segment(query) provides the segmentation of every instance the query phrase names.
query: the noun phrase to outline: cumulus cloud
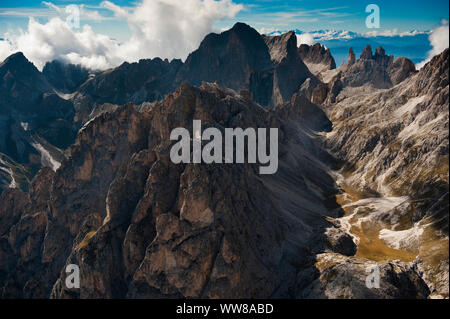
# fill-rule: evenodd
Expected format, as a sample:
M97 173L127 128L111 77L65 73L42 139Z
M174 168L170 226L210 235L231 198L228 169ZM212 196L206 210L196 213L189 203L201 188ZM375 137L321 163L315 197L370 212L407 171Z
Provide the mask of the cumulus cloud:
M303 34L296 35L297 39L297 45L299 46L302 44L313 45L315 41L313 35L312 35L309 33L301 33Z
M416 67L418 69L422 68L425 64L431 60L435 55L439 54L447 48L449 47L449 21L443 20L440 26L432 30L429 36L430 46L431 44L432 48L427 54L427 59L417 64Z
M151 52L152 56L160 56L170 58L185 58L188 53L197 48L204 36L213 30L214 22L221 19L234 17L243 7L235 4L230 0L222 0L218 1L210 0L161 0L157 1L151 0L145 0L134 9L129 11L108 1L102 2L102 6L114 12L117 17L125 18L132 32L130 42L121 47L124 55L135 60L145 52Z
M8 40L0 40L0 61L2 61L10 55L10 54L15 52L14 48L11 45Z
M160 57L169 59L176 58L185 59L190 52L196 49L205 35L213 31L215 22L222 19L234 17L243 7L234 3L230 0L144 0L131 8L121 7L109 1L103 1L100 5L102 9L110 10L117 19L123 19L127 22L131 32L130 38L122 44L106 35L94 32L90 26L86 24L79 29L73 29L64 21L62 16L56 17L43 24L33 18L29 19L27 31L21 31L17 34L7 33L0 42L0 59L2 60L14 52L20 51L40 69L44 66L45 62L55 59L61 59L76 64L80 64L93 69L103 69L118 65L124 61L132 62L144 58ZM44 3L58 13L63 13L62 8L48 2ZM99 13L94 10L91 16L96 17Z
M54 59L62 59L72 63L81 64L94 69L103 69L120 63L122 59L118 54L119 44L115 41L111 40L108 36L95 33L89 25L84 25L80 31L76 32L64 21L59 18L53 18L45 24L41 24L33 18L30 18L27 31L21 33L17 35L7 34L3 46L0 44L0 57L4 58L15 52L20 51L41 70L45 63Z

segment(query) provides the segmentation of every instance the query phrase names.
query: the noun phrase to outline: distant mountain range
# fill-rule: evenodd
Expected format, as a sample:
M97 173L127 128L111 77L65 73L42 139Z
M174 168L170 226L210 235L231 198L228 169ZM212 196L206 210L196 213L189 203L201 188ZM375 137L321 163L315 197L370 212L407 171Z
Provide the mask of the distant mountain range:
M383 32L371 31L365 33L361 33L345 30L324 30L304 31L297 29L293 30L286 30L282 31L278 30L267 32L262 32L266 35L280 35L290 31L294 31L298 35L304 34L308 34L312 36L314 40L321 41L344 39L365 38L382 36L387 37L395 37L416 36L422 34L430 35L430 31L420 31L415 29L408 31L400 33L396 31L392 32L387 31Z
M395 32L384 32L374 33L377 32L360 33L342 30L320 30L305 32L297 29L295 32L298 36L303 36L307 35L308 44L317 43L321 43L330 49L336 61L337 65L341 65L346 59L348 47L353 47L355 53L359 55L367 44L375 48L382 45L385 49L396 57L402 56L411 59L414 63L418 63L424 61L428 52L431 48L428 38L430 31L423 31L413 30L401 33ZM265 33L268 35L279 35L287 31L272 31Z

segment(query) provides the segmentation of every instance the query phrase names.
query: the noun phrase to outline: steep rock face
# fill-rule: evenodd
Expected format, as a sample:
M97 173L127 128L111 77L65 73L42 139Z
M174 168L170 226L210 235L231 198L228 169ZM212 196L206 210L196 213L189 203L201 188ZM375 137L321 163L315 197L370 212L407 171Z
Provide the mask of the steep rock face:
M331 54L330 50L326 48L322 45L318 43L313 45L301 44L298 49L299 54L301 58L308 66L310 70L318 65L320 68L320 70L331 70L336 68L335 61Z
M269 49L271 60L275 63L275 68L273 72L273 88L271 105L275 106L291 99L294 93L298 91L306 81L308 79L312 86L320 82L316 77L312 75L302 60L301 56L297 51L297 39L295 33L292 31L279 36L264 36L264 39Z
M411 81L412 85L408 87L408 93L414 96L419 96L422 94L431 95L435 103L443 104L448 103L449 96L445 90L448 86L449 80L448 76L449 58L449 50L448 48L440 54L436 56L420 70L419 74Z
M54 60L46 63L42 71L42 73L49 83L55 88L59 91L65 93L72 93L82 85L89 77L90 71L80 65L68 64L58 60Z
M207 35L200 45L198 49L190 54L177 76L176 83L181 84L184 80L193 85L200 85L202 81L211 82L217 82L231 89L237 90L249 87L251 78L253 73L263 72L267 70L271 69L272 65L267 47L263 39L256 30L245 24L241 23L236 23L231 29L220 34L211 34Z
M0 97L0 114L10 113L13 110L23 113L35 113L40 109L36 103L42 96L43 93L53 93L51 85L47 82L45 78L35 67L32 63L27 60L23 54L20 52L12 55L0 64Z
M303 125L308 126L312 129L316 131L330 131L332 127L332 124L323 110L315 104L308 100L304 95L300 94L294 94L291 99L291 101L278 105L275 110L277 111L279 115L285 118L294 117L300 117Z
M407 78L411 75L415 73L415 66L413 62L412 61L408 59L403 57L400 57L396 59L388 66L387 71L388 72L390 76L391 82L395 85L401 82Z
M349 49L348 59L347 60L347 65L351 65L355 63L356 61L355 55L353 50L351 46Z
M38 198L49 204L33 232L36 238L29 247L40 247L38 256L26 264L38 270L18 276L9 267L4 273L3 297L27 296L31 287L41 286L36 296L57 298L90 297L246 297L293 296L295 278L300 269L313 267L314 256L310 252L310 246L316 244L312 239L325 227L335 227L325 220L328 211L320 199L334 193L334 182L319 163L311 160L313 156L329 162L327 155L314 147L315 143L309 136L311 119L323 117L324 124L327 118L320 111L298 97L278 110L268 111L244 97L210 84L195 88L185 84L162 102L142 105L140 113L131 105L100 115L82 129L68 159L50 180L41 177L38 189L49 192ZM177 126L191 130L193 118L201 119L203 127L280 127L280 171L272 176L258 175L256 164L238 165L173 164L167 156L172 143L169 139L170 131ZM71 262L80 266L82 285L80 291L65 288L65 266ZM1 248L6 260L10 260L10 249ZM324 244L323 252L340 245ZM14 223L19 213L15 213L7 218ZM14 262L22 264L24 255Z
M339 218L339 210L333 212L328 206L337 207L330 199L334 197L336 186L324 167L334 160L318 147L319 140L313 137L316 130L330 130L330 124L323 112L301 95L294 95L291 101L269 112L245 97L206 82L200 89L185 84L162 102L142 104L139 112L131 103L116 110L99 115L82 129L68 159L57 172L44 171L34 182L28 199L24 193L9 191L1 196L9 202L8 210L0 211L0 218L7 220L0 252L2 256L1 273L3 297L103 298L218 297L300 297L317 296L317 284L323 277L315 256L322 253L352 255L356 252L353 239L328 217ZM256 164L172 164L168 154L173 142L169 140L170 131L177 126L192 129L192 119L201 119L203 127L279 127L280 159L278 172L273 175L259 175ZM380 297L401 297L404 285L409 286L411 295L422 297L426 295L415 272L404 266L395 272L405 282L378 293ZM76 264L80 266L81 289L70 289L65 286L67 264ZM339 282L321 288L320 296L332 297ZM360 296L358 289L365 278L355 276L359 286L347 288L348 296Z
M0 230L0 253L1 257L0 268L0 280L2 287L2 298L8 298L12 297L27 298L41 297L48 288L49 283L45 281L45 277L34 276L35 272L45 274L46 270L41 264L41 249L48 221L47 217L49 194L49 186L54 173L50 168L43 168L30 185L30 191L26 194L16 189L5 190L0 196L0 201L6 205L6 210L0 212L0 221L2 225L11 225L8 231Z
M25 252L17 261L18 266L26 261L27 269L23 272L10 270L3 292L3 297L27 297L26 287L32 284L41 288L35 294L40 297L48 296L53 285L72 248L72 244L76 245L92 228L97 229L106 215L105 202L108 188L117 171L132 154L145 147L147 143L145 132L147 128L142 124L144 120L132 105L119 109L115 114L105 113L98 117L94 123L80 131L77 141L71 148L71 159L64 162L55 175L48 175L44 178L41 172L34 181L36 188L46 193L33 196L30 191L30 210L37 210L41 202L45 206L39 214L35 213L31 214L34 219L43 218L39 222L25 219L23 228L30 224L40 229L22 230L22 236L35 236L35 239L27 239L38 255L30 259ZM92 143L92 149L86 149L86 143L89 139ZM21 220L30 215L24 210ZM14 225L12 230L20 226ZM11 232L8 237L14 236ZM109 125L101 125L105 122Z
M372 170L361 163L371 163L388 168L398 159L399 165L394 174L394 170L384 178L388 180L390 176L401 184L391 187L405 190L405 183L410 185L407 189L412 191L412 185L415 179L409 179L400 176L402 169L414 169L410 165L426 168L432 170L434 165L441 167L445 162L444 158L448 155L447 127L448 113L447 109L448 95L448 49L440 55L436 57L415 75L409 78L400 85L388 90L376 90L361 94L357 88L342 91L340 102L328 109L335 128L330 141L334 151L340 152L349 163L349 167L353 165L358 171L367 173ZM386 161L382 160L372 161L367 159L381 155L376 152L387 152L390 146L392 152L386 153ZM380 175L381 170L375 169L376 173L373 178ZM381 187L377 185L376 190L381 191ZM381 185L381 180L376 181ZM361 186L365 181L361 180ZM413 154L409 152L418 152Z

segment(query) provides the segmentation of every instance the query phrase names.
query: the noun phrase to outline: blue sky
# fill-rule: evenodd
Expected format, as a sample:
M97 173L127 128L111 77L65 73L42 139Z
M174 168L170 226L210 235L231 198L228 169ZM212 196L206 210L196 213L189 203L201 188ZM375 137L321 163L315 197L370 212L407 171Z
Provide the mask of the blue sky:
M334 0L312 1L301 0L291 1L245 0L233 0L234 3L242 4L244 8L234 18L220 20L215 24L218 29L228 28L236 21L246 22L257 29L279 29L283 30L298 29L305 31L324 29L349 30L363 33L371 30L367 29L365 25L366 16L365 7L372 2L380 6L381 27L379 31L396 29L400 32L416 29L421 31L430 30L437 26L443 18L448 20L449 2L445 0L423 0L371 1L352 0L342 1ZM43 23L55 14L52 10L41 1L25 0L20 1L8 0L1 0L0 5L0 34L20 28L26 29L29 16L33 16L36 20ZM127 37L129 32L127 23L118 19L98 21L89 20L82 16L82 23L89 23L96 32L102 32L114 38L122 39ZM94 0L55 0L50 2L61 7L70 4L84 4L87 10L97 10L106 17L111 16L111 12L98 7L102 1ZM139 1L111 0L114 4L124 7L133 7Z
M240 13L237 17L257 27L278 28L285 24L285 29L300 29L306 31L322 29L343 29L358 32L366 32L365 20L367 16L365 9L368 4L376 4L380 7L381 29L397 29L401 31L407 31L412 29L429 30L436 26L443 19L448 19L449 2L438 0L419 1L415 0L377 1L373 0L367 1L355 0L339 1L335 0L311 1L302 1L241 1L248 9Z

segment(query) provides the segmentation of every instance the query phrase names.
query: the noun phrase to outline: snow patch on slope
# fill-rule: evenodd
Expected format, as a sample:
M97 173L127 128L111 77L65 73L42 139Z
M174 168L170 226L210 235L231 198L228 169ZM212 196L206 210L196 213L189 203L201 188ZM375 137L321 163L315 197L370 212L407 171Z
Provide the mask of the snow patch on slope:
M16 183L12 169L8 167L6 163L1 159L0 160L0 164L5 165L5 167L0 166L0 170L4 171L6 173L11 177L11 181L9 187L10 188L17 188L17 183Z
M52 170L56 171L61 165L61 163L54 159L51 155L40 143L36 142L35 141L32 145L41 155L41 163L43 167L48 167L52 168Z
M402 106L396 110L394 114L398 117L400 117L404 115L405 113L409 113L414 110L414 109L417 105L421 103L427 98L429 98L425 95L423 95L423 96L411 98L409 101Z
M380 220L388 215L390 218L388 219L394 220L399 217L395 213L395 208L400 206L403 204L408 202L409 200L408 196L401 196L399 197L374 197L362 199L352 203L343 206L343 208L350 207L358 207L353 211L358 212L362 208L370 209L371 213L364 217L359 217L357 223L360 227L362 222L367 222Z
M379 238L385 242L386 244L395 249L407 249L411 247L418 247L420 244L420 238L424 230L423 227L416 224L412 228L405 230L398 231L386 229L382 229L379 234Z

